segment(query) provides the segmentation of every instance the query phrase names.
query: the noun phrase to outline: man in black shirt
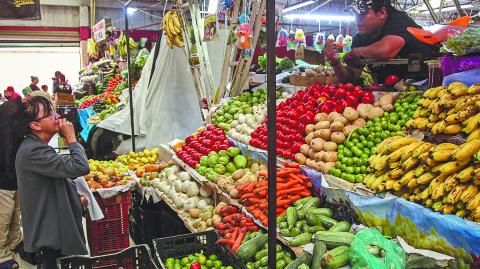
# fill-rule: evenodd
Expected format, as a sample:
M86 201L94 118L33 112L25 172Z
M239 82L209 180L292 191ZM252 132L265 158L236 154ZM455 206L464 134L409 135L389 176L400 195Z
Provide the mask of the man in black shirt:
M407 58L412 54L430 55L434 50L434 48L419 41L407 31L407 27L411 27L422 28L404 12L396 10L391 4L389 0L354 0L351 9L355 14L358 34L354 36L351 51L345 55L344 60L347 65L341 64L338 59L337 49L334 42L330 42L325 45L324 51L325 55L332 65L335 71L336 76L343 82L356 82L359 78L364 66L357 64L359 59L372 59L383 60L397 58ZM407 75L407 65L390 65L387 67L383 65L368 65L370 70L376 78L377 82L382 83L389 74L395 74L402 78Z

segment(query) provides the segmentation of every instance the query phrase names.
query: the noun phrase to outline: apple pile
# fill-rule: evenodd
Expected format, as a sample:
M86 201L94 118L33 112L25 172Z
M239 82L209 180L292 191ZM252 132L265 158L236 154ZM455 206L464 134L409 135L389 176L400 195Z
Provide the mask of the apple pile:
M193 134L185 139L185 144L175 154L188 165L191 167L195 168L200 162L201 157L207 155L212 151L227 150L231 145L224 132L221 128L213 125L208 125L207 127Z
M315 115L322 112L328 114L334 111L341 113L348 107L356 108L361 103L368 103L373 104L375 99L371 92L363 91L361 87L348 84L329 85L315 84L297 92L291 97L282 102L278 105L276 113L277 119L277 154L286 158L294 159L295 154L299 152L304 140L306 134L305 129L307 125L315 123ZM249 141L249 145L267 150L268 134L267 126L265 124L258 127L251 135L252 139Z

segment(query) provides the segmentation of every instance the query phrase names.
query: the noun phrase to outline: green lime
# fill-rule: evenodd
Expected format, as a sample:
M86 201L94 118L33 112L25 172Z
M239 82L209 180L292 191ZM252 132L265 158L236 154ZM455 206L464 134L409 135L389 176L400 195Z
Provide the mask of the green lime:
M363 151L359 149L358 149L354 151L354 155L357 157L360 157L363 153Z
M358 138L354 138L351 140L354 145L358 145L359 141L360 142Z
M357 132L353 132L351 135L351 138L355 139L359 140L357 139L359 135L358 136Z
M363 164L360 168L360 173L364 174L367 173L367 167L364 165Z
M342 144L341 144L337 146L337 150L339 151L344 149L345 146Z
M375 138L375 137L374 133L370 133L367 138L369 140L367 141L372 141L373 142Z
M381 117L377 117L376 118L375 117L373 121L375 122L373 123L377 123L381 121ZM367 125L368 125L368 124L367 123Z
M355 181L356 183L360 183L363 182L364 176L362 175L356 175L355 177Z
M342 172L340 176L340 178L347 180L347 173L343 172Z
M348 174L347 177L347 181L351 182L352 183L356 182L355 181L355 175L351 174Z
M368 121L366 125L367 127L371 127L374 126L374 122L372 121Z
M347 168L348 167L344 164L341 164L340 168L342 172L345 172Z
M402 130L401 126L397 125L394 125L393 127L393 131L396 132L401 131Z
M218 260L218 259L217 255L213 254L209 256L208 259L214 261Z
M361 173L361 168L357 166L358 167L354 167L354 174L358 175L359 174Z
M352 156L352 152L348 149L345 149L344 152L344 156L347 157L351 157Z
M351 149L356 145L351 141L350 141L346 143L347 148Z
M381 143L383 140L380 138L375 138L375 141L374 141L377 145Z
M386 131L382 131L384 132L381 132L379 137L383 140L389 137L389 135Z
M343 153L341 154L342 153L337 153L337 159L341 161L344 157Z
M376 153L376 149L374 146L372 149L371 147L370 154L371 155L375 155Z
M351 158L346 157L344 158L343 158L342 162L345 166L349 166L353 164L353 159Z
M354 168L350 166L346 168L346 173L351 174L355 173L354 172Z
M213 267L213 265L214 261L210 260L207 260L205 264L207 267Z
M217 261L214 261L214 267L219 267L223 266L223 265L222 261L219 260L215 260Z
M381 125L375 125L374 129L375 133L381 132L383 129Z
M389 115L389 112L384 112L383 116L386 117L390 116Z

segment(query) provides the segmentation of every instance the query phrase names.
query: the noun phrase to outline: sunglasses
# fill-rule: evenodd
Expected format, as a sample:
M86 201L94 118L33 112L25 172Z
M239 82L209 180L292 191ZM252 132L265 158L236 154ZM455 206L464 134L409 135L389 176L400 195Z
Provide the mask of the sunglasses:
M59 114L57 114L55 110L52 110L52 112L48 114L34 120L34 121L38 122L42 120L42 119L49 118L50 118L54 119L58 117L59 118L61 118Z

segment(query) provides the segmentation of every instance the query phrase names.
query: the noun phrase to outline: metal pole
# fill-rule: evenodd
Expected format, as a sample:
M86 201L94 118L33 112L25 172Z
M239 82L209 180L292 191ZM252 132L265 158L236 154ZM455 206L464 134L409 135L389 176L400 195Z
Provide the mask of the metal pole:
M454 3L460 16L465 16L467 15L464 10L463 10L459 1L457 0L453 0Z
M272 269L276 268L276 185L276 163L277 165L276 142L277 139L276 134L276 63L275 46L276 42L275 19L275 1L271 0L267 0L266 6L267 30L267 100L268 134L268 267Z
M131 132L132 147L132 151L136 151L135 141L134 124L133 100L133 92L131 78L130 59L129 30L128 17L127 10L128 6L131 2L131 0L124 5L124 11L123 9L124 14L126 43L127 57L127 70L128 76L127 76L129 95L130 118Z
M435 23L440 23L440 21L437 15L433 9L430 3L430 0L423 0L423 1L425 4L432 18Z

